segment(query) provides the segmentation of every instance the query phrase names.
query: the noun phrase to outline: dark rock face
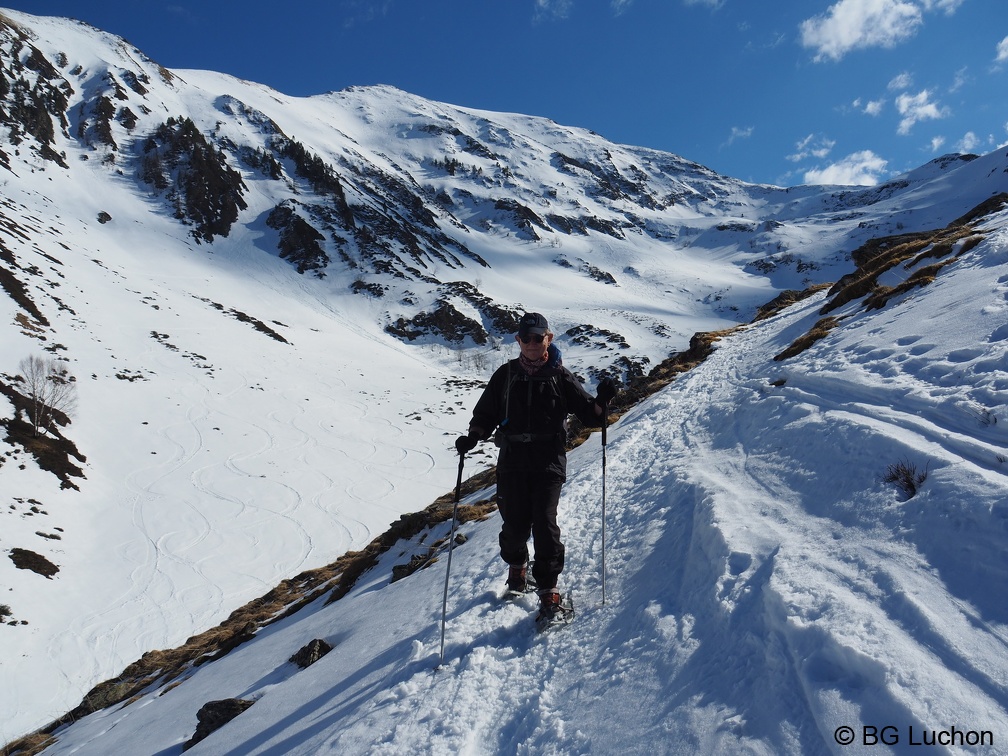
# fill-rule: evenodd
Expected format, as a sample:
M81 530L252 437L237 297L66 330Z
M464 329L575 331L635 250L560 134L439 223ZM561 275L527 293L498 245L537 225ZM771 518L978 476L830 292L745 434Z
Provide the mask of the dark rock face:
M303 669L316 662L332 650L332 646L324 640L320 639L314 639L303 647L288 660Z
M266 225L278 231L280 235L278 246L281 258L288 260L297 267L298 272L303 274L307 271L320 271L328 265L329 258L320 243L325 241L325 236L295 212L290 200L275 207L266 219Z
M10 551L10 557L14 564L19 569L27 569L45 577L51 579L55 574L59 572L59 567L52 563L44 557L30 550L18 548L15 548Z
M173 205L176 218L191 223L194 227L192 234L197 241L211 242L215 236L227 237L241 210L246 209L247 205L242 196L245 186L239 173L228 165L223 152L214 148L189 118L175 119L170 117L145 141L139 168L139 178L159 191L167 190L167 198Z
M184 752L226 724L253 705L253 701L232 698L208 702L202 706L197 715L198 725L194 734L183 746Z

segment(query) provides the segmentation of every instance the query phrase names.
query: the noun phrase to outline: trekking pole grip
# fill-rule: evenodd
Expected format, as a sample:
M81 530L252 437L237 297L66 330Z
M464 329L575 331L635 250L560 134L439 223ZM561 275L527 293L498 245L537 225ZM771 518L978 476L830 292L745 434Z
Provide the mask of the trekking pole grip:
M608 422L609 406L608 401L602 404L602 421L601 436L603 448L606 446L607 440L607 426Z

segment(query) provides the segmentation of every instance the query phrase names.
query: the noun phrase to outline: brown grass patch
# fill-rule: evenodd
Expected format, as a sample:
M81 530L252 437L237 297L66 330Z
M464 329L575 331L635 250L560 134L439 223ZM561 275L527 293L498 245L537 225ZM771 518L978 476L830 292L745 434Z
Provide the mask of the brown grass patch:
M824 283L811 286L803 290L786 290L769 302L758 309L753 322L757 322L772 317L788 307L813 295L825 289L830 288L831 284Z
M940 271L981 242L986 236L974 228L974 223L1008 204L1008 193L1001 193L982 203L942 229L871 239L851 254L857 267L855 271L842 277L829 291L829 299L820 310L820 315L825 315L854 300L863 299L865 309L881 309L893 298L933 282ZM839 324L839 320L831 317L820 319L807 334L794 341L790 347L773 358L778 361L796 356L823 337ZM879 284L878 277L900 264L905 264L906 269L912 269L928 258L940 259L937 263L918 269L899 285L890 287ZM958 251L953 257L947 257L958 247Z
M884 292L878 283L879 276L900 264L907 263L907 268L913 268L927 258L940 259L950 254L960 241L959 251L954 259L976 246L985 236L973 229L973 224L987 215L1001 209L1008 201L1008 193L1001 193L980 204L942 229L871 239L851 254L858 269L839 280L829 292L830 299L819 312L824 315L856 299L878 294L874 301L880 307L892 296L926 284L934 279L928 275L912 276L904 284Z
M46 748L56 743L56 738L49 734L41 732L37 732L13 741L0 749L0 756L35 756L40 753Z
M926 286L933 282L941 269L955 260L951 259L918 269L902 283L894 287L877 287L875 291L864 300L865 309L882 309L887 304L889 299L909 291L915 288Z
M876 289L878 277L893 267L910 259L934 243L933 234L913 234L871 240L852 254L858 267L856 271L841 278L830 290L830 299L819 312L824 315L856 299L866 296Z
M832 330L838 326L840 321L836 318L831 316L818 320L814 326L805 334L797 339L786 349L773 358L776 361L781 361L797 355L808 349L811 345L828 335Z

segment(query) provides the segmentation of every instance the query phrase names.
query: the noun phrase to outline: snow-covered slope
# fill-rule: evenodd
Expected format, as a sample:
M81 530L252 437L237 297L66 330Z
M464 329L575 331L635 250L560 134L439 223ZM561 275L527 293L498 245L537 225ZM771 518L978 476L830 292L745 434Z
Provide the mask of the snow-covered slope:
M438 669L440 606L444 561L390 585L390 568L409 554L406 543L394 550L343 599L327 606L324 599L269 627L224 658L191 671L180 685L153 684L137 701L94 714L58 732L50 754L177 753L196 728L196 712L208 701L235 697L255 703L189 754L446 753L835 753L848 736L854 752L901 752L933 742L967 746L951 752L1007 753L1008 713L1008 466L1004 420L1008 413L1008 213L1000 213L985 240L947 267L930 287L873 312L848 304L843 326L789 361L772 359L817 321L826 294L816 295L774 317L725 337L707 361L626 415L610 430L604 481L597 436L575 451L561 512L570 561L564 578L580 612L573 625L550 636L535 635L530 604L501 602L496 520L462 525L467 540L454 550L444 666ZM889 465L902 463L928 474L911 499L883 479ZM287 659L313 638L326 639L334 650L303 672ZM607 486L607 602L601 604L601 492Z
M9 740L66 713L92 688L150 650L179 644L280 582L366 544L404 513L418 511L454 485L453 436L464 427L481 380L510 354L510 328L525 307L548 314L568 364L592 386L600 370L629 380L687 343L693 333L744 323L779 291L837 279L852 269L850 253L872 237L939 228L1008 186L1005 154L948 157L874 189L754 186L720 176L675 155L610 143L597 134L526 116L474 111L375 86L300 99L211 72L166 70L118 38L75 22L0 10L0 284L0 383L15 391L19 360L36 352L64 359L76 378L80 404L71 424L52 430L76 449L62 478L45 469L11 430L17 412L8 394L1 398L1 550L28 549L60 569L51 579L0 560L6 624L0 626L0 740ZM722 552L682 530L682 512L714 512L716 482L739 491L739 505L755 500L747 474L811 517L839 509L869 544L887 489L874 479L847 494L846 431L864 425L899 447L893 455L870 435L871 476L915 447L911 430L940 444L952 423L962 466L936 453L927 481L940 480L937 464L971 469L947 485L971 506L988 502L988 520L977 517L978 559L1003 570L1003 510L1003 466L979 460L974 445L1005 446L993 419L1004 405L1003 332L989 324L1003 314L1003 238L998 231L939 278L959 299L914 294L918 341L865 313L796 362L759 367L773 355L756 351L708 374L712 399L685 383L622 421L620 434L655 436L655 461L635 467L617 460L644 442L613 441L614 563L622 584L607 607L592 609L597 451L584 450L569 489L570 544L587 562L571 570L587 633L614 626L619 642L574 634L569 644L616 665L646 632L647 616L680 638L684 650L700 642L687 628L706 621L719 644L712 606L684 608L642 598L658 589L647 572L635 579L630 555L653 541L682 594L705 594L693 573L721 569ZM342 721L329 711L319 716L372 746L395 734L353 734L368 706L414 707L413 693L428 670L438 578L431 569L376 592L388 577L379 569L347 600L283 621L293 638L314 634L360 642L343 647ZM547 688L593 671L555 663L561 646L507 633L525 609L488 607L481 598L497 579L490 522L461 550L450 655L457 673L478 659L521 665ZM1003 638L1004 618L982 614L1003 583L968 592L971 577L942 533L918 549L953 599L967 602ZM543 744L570 712L512 687L517 668L501 670L502 699L544 711L542 724L476 728L474 751L493 750L497 737ZM823 418L848 418L817 463L825 444L793 433L796 458L781 453L784 483L740 465L744 449L776 437L771 428L815 430ZM231 673L212 671L280 633L279 624L155 702L185 698L184 709ZM687 660L657 646L627 659L668 658L651 681L623 681L666 700L668 671ZM768 554L742 545L718 588L742 586ZM808 325L783 319L745 332L738 343L785 342ZM241 691L256 695L291 675L267 655ZM465 730L444 705L428 722L444 721L444 743L460 747ZM60 740L90 739L111 714L100 713ZM700 425L663 442L674 409ZM982 692L1004 710L1004 680L995 668ZM903 373L949 392L910 391L897 380ZM714 723L711 712L682 702L681 717ZM318 723L284 739L335 738ZM738 530L764 533L769 516L739 521ZM397 737L424 737L423 715ZM493 460L483 449L468 462L473 473ZM940 338L938 327L961 330L962 345ZM665 547L684 537L689 559ZM809 303L788 318L812 318ZM311 670L283 684L290 693ZM754 403L740 386L771 400ZM707 489L690 477L708 471Z

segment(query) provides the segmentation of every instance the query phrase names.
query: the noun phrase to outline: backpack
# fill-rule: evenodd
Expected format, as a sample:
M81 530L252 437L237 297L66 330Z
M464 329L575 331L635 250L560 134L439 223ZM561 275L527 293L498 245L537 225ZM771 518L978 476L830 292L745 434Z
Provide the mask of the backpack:
M512 361L508 361L508 379L505 384L504 395L505 417L500 423L493 437L495 445L502 447L507 443L525 443L551 439L560 436L565 444L567 440L567 401L561 381L561 373L557 371L544 378L529 375L522 370L516 375L512 375ZM556 433L528 433L512 434L508 432L507 426L510 419L510 396L514 384L520 381L530 382L530 392L531 385L536 382L551 382L555 388L555 393L561 403L563 422L561 430Z

